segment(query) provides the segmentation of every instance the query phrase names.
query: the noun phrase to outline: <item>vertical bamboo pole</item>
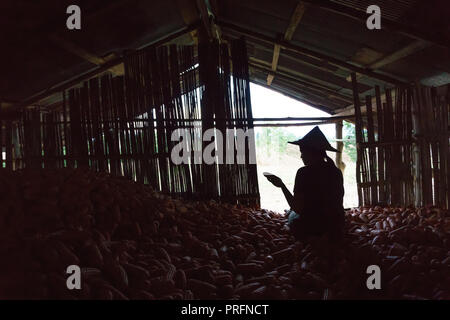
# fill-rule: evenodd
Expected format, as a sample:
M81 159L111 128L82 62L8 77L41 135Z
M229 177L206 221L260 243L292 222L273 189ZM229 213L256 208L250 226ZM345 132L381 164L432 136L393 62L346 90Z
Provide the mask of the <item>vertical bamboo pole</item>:
M4 129L7 129L5 128L6 124L5 121L4 121L0 119L0 161L0 169L2 169L6 167L6 164L3 158L3 151L4 147L3 138L5 135ZM0 104L0 109L1 107L1 102ZM23 123L23 121L20 122Z
M432 182L431 163L430 146L429 142L427 138L429 125L428 122L428 106L426 100L424 96L424 90L422 86L418 83L416 83L418 103L419 117L420 133L418 133L418 137L420 140L421 175L423 199L423 205L428 205L432 203Z
M5 121L6 132L5 135L5 141L6 165L6 169L10 170L14 169L12 167L13 158L12 157L12 125L11 121ZM29 161L28 164L30 163Z
M407 87L406 94L406 127L405 138L408 143L405 149L405 163L407 167L408 171L408 178L406 186L407 192L408 194L407 205L414 205L413 201L415 192L414 191L414 183L413 179L414 171L413 148L413 144L412 135L413 131L412 120L412 89Z
M414 92L414 97L412 105L412 126L414 134L416 140L413 146L414 160L414 176L415 202L415 206L418 207L424 203L424 199L423 194L424 190L422 180L423 178L421 170L423 164L422 163L421 155L422 147L422 128L420 118L420 107L419 90L416 85Z
M377 111L377 131L378 129L377 140L379 144L377 155L377 163L379 186L379 202L384 203L386 199L385 198L386 193L385 168L384 147L381 145L384 141L384 120L383 122L384 117L381 98L380 88L379 86L375 86L376 107Z
M394 122L391 89L385 89L386 101L385 108L385 117L384 121L385 125L385 138L386 142L391 143L385 148L386 170L386 176L389 199L389 204L397 204L398 199L395 197L397 196L395 186L395 182L393 186L393 166L392 143L394 140Z
M436 88L427 89L428 93L429 118L431 122L437 124L430 127L429 134L430 134L432 165L432 176L433 182L432 186L433 190L433 204L441 207L440 190L440 186L441 182L440 175L440 169L438 149L439 147L438 143L439 139L439 124L441 121L439 115L436 101L437 97Z
M358 189L358 196L359 206L363 205L362 189L361 182L361 169L362 153L363 149L361 147L360 143L362 142L362 138L361 134L362 130L362 125L361 120L362 120L358 90L357 85L356 74L352 72L351 77L352 81L353 95L356 119L355 120L355 126L357 149L356 174L357 185Z
M342 160L342 154L344 146L344 144L342 140L343 136L343 121L339 121L335 123L336 136L337 142L337 146L336 146L338 151L335 156L336 165L341 171L344 175L345 165L345 164Z
M369 156L370 178L371 202L372 205L378 203L377 176L376 173L377 170L376 165L376 150L374 146L375 141L374 128L373 116L372 111L372 97L368 95L366 99L367 125L368 141L371 145L369 148Z
M14 122L12 128L13 132L12 133L12 141L14 149L14 153L13 158L14 159L13 164L13 170L16 170L20 168L20 162L19 157L20 159L22 155L20 145L19 131L20 125L18 122Z
M394 122L393 133L393 141L395 142L392 147L392 188L393 198L395 199L394 204L399 205L404 205L404 200L402 186L405 179L404 174L402 168L402 160L403 152L400 142L403 138L402 134L403 130L403 95L404 89L397 88L395 92L395 105L393 109L393 118Z
M450 153L449 149L450 133L448 129L449 125L450 105L450 83L447 86L447 93L442 106L442 111L443 115L442 120L443 133L441 138L442 140L442 152L444 161L442 161L446 168L445 172L446 180L446 184L444 192L446 196L446 205L448 210L450 207L450 166Z

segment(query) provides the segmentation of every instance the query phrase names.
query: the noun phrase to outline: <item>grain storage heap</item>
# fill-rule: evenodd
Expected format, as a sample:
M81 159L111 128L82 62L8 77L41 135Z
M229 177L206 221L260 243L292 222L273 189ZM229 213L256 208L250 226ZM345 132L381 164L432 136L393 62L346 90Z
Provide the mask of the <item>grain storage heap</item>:
M2 177L1 181L4 209L1 213L1 255L9 258L0 266L1 298L54 299L286 299L405 298L448 298L449 292L448 271L450 256L448 251L449 213L440 209L380 208L355 209L347 214L349 236L342 245L331 245L321 238L312 239L310 243L295 243L285 227L285 219L271 212L215 202L184 202L165 196L148 187L124 178L78 169L18 171ZM383 275L383 287L388 288L381 294L370 293L364 285L367 265L376 264L386 271ZM65 270L68 265L82 265L83 290L67 291Z
M351 298L450 299L449 195L450 177L449 132L450 100L448 7L444 1L370 1L382 9L381 31L366 29L366 4L342 0L298 0L198 1L91 0L81 3L81 30L68 30L65 23L68 2L44 0L35 5L23 0L3 1L1 7L3 14L1 39L9 56L0 76L0 139L2 150L0 177L0 255L0 299L346 299ZM325 237L296 243L286 228L286 218L261 208L256 165L248 162L253 146L249 143L243 144L245 163L224 164L197 162L193 153L185 164L171 161L172 134L176 129L189 134L196 148L206 147L200 138L207 130L239 132L263 125L285 125L289 119L300 125L336 123L336 137L342 137L342 120L355 123L357 148L356 174L359 207L346 211L346 236L342 243L329 243ZM330 114L327 118L254 119L250 96L250 82L270 88ZM66 267L79 264L85 282L81 291L67 290ZM382 290L368 291L366 267L377 264L383 271ZM225 156L238 160L234 150L225 150ZM342 158L336 157L336 165L343 170ZM343 142L337 141L336 149L342 150Z

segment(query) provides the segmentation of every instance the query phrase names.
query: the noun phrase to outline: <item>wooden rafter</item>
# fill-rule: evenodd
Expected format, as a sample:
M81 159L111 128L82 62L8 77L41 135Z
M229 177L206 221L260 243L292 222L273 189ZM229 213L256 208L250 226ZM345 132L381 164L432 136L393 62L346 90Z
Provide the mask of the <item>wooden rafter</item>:
M186 25L190 25L192 24L199 19L199 15L198 10L195 3L191 0L176 0L176 2L182 16L183 20ZM192 30L189 34L194 44L198 44L198 37L197 30Z
M213 10L208 0L197 0L197 7L199 11L203 26L207 33L208 39L217 39L220 43L222 37L220 28L218 27L214 21L216 14Z
M384 66L392 63L401 59L417 52L431 45L431 43L420 40L415 40L408 45L392 53L385 56L373 63L367 67L373 70L376 70ZM357 72L357 80L363 76ZM347 79L350 83L351 79L351 75Z
M342 101L332 100L326 97L319 93L313 91L309 89L300 88L297 84L294 84L281 78L278 78L274 80L281 86L289 90L291 90L301 95L306 98L310 99L319 103L326 106L331 109L334 110L338 109L342 107L343 103Z
M322 59L318 59L314 57L296 51L292 54L284 55L285 61L286 63L289 60L296 63L300 65L298 70L301 70L300 67L306 66L329 73L329 77L337 77L336 72L340 69L337 65L329 63L327 60ZM265 65L268 64L271 68L271 63L254 57L249 57L249 59L254 61ZM270 53L272 49L258 43L258 50L262 50L266 53ZM342 79L343 83L339 84L348 89L352 90L351 85L347 84L345 79ZM229 34L225 34L223 39L233 39L233 37ZM384 72L383 74L386 76L390 76L392 75ZM368 91L371 87L363 85L362 87L366 87ZM234 38L238 37L240 33L235 33L238 35L234 35ZM273 70L269 70L269 74L273 73ZM363 63L354 61L360 65ZM281 66L277 66L278 71ZM307 75L311 77L310 73ZM379 56L382 57L382 54Z
M285 32L284 37L284 41L290 41L292 38L304 14L306 7L303 1L299 1L290 19L290 22ZM272 63L272 72L268 74L267 79L267 84L270 86L274 78L274 73L277 69L279 57L281 49L281 45L275 42Z
M282 48L303 54L323 60L329 63L350 71L357 72L378 80L396 85L406 85L407 83L401 80L375 72L373 70L355 65L310 49L299 45L293 44L288 41L280 41L269 36L232 24L221 20L216 23L223 28L226 28L234 31L266 42L280 44Z
M61 37L53 34L50 38L53 42L67 51L78 56L83 59L97 66L101 66L105 64L110 60L114 59L113 55L109 60L104 58L96 56L97 55L93 54L70 41ZM109 70L115 75L124 75L124 68L123 63L116 66L111 67Z
M429 42L425 42L421 40L417 40L412 42L407 46L386 56L379 60L369 66L369 68L373 69L377 69L383 66L394 62L421 50L429 46L430 44Z
M274 78L274 73L275 73L277 69L278 63L281 47L279 44L275 44L274 47L272 62L271 66L272 72L269 72L268 76L267 77L267 84L270 86Z
M319 77L306 73L304 73L296 69L288 68L283 66L279 66L276 71L300 80L323 87L331 89L327 84L330 83L336 86L350 90L352 90L352 86L345 79L333 74L326 77ZM269 62L252 57L248 57L250 62L265 68L270 72L271 66ZM371 89L371 87L364 84L360 84L359 87L360 93L364 92ZM334 79L340 79L339 83Z
M333 65L328 64L316 59L314 59L308 56L302 55L299 56L301 57L297 57L297 53L295 56L290 54L284 56L286 59L291 61L297 64L299 64L314 67L312 68L316 69L334 74L339 68ZM265 52L264 48L259 50L264 50Z
M213 28L211 24L210 18L207 6L206 5L205 0L197 0L197 6L200 12L200 14L203 26L207 33L209 39L215 38L214 37Z
M99 66L80 75L70 79L68 79L57 84L24 100L16 105L17 108L24 108L28 106L32 105L41 100L54 94L57 94L64 90L68 89L81 82L87 80L100 74L114 67L123 63L124 56L120 56ZM141 48L141 49L146 48L151 46L158 47L190 32L198 28L199 21L197 21L190 25L172 33L163 38L157 40Z
M343 108L338 109L334 110L336 111L336 116L346 116L354 113L354 105L352 102L352 104ZM386 103L386 94L384 93L379 95L382 103ZM365 105L361 105L361 114L364 115L366 114L366 107ZM377 101L376 100L376 96L373 96L371 100L372 105L376 105ZM396 94L394 90L391 94L391 98L392 98L394 102L396 98ZM377 112L376 108L373 112L375 115ZM358 86L360 85L359 83Z
M300 97L293 94L288 91L284 90L280 87L279 89L275 88L275 85L271 86L268 86L266 82L262 80L254 79L251 81L270 90L275 90L280 93L295 100L299 101L317 109L321 110L329 114L334 114L334 110L331 108L316 101L308 100L308 99L304 97L300 98Z
M324 86L319 85L309 81L303 81L292 75L290 75L279 71L275 72L275 76L282 78L280 79L285 79L298 85L301 87L310 89L311 90L317 91L331 99L336 98L336 99L350 103L352 102L352 97L344 95L336 91L331 89ZM249 63L249 67L266 72L270 70L266 67L252 63Z

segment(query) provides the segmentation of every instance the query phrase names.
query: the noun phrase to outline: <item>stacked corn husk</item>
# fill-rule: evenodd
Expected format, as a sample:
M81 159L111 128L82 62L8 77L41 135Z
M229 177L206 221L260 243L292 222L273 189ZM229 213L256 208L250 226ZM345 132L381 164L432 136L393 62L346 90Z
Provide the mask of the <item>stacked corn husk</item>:
M144 186L126 179L86 170L59 169L10 172L0 174L0 195L2 203L0 214L0 253L3 257L0 264L0 298L8 299L281 299L412 298L449 299L450 280L449 276L450 258L448 243L450 220L448 212L434 208L358 208L347 212L348 235L342 243L331 243L325 238L315 238L306 243L295 242L287 229L285 218L273 212L211 202L190 202L173 199ZM367 265L379 264L382 274L382 290L371 291L366 288ZM81 290L68 290L66 283L68 265L81 266Z

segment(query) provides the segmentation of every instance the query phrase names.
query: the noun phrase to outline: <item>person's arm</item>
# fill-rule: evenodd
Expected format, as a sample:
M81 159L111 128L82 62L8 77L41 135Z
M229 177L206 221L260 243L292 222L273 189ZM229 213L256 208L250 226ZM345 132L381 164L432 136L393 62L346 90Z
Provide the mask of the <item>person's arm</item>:
M294 189L294 194L292 198L293 200L291 205L290 203L292 210L293 210L298 213L300 213L303 211L304 203L304 195L302 185L302 172L303 172L300 168L297 172L295 180Z
M274 175L269 175L271 176L267 176L267 179L275 186L282 189L284 195L291 209L294 203L294 198L290 191L287 188L283 182L280 178Z
M268 176L267 179L275 186L281 188L286 199L291 209L298 213L299 212L300 212L303 206L303 197L301 193L295 191L299 185L299 174L297 173L296 179L295 181L296 187L294 187L294 192L295 196L291 193L283 182L279 177L275 176Z
M295 208L294 210L295 204L294 197L291 193L287 188L283 182L283 186L282 184L281 188L286 199L288 203L291 208L291 209L295 211Z

